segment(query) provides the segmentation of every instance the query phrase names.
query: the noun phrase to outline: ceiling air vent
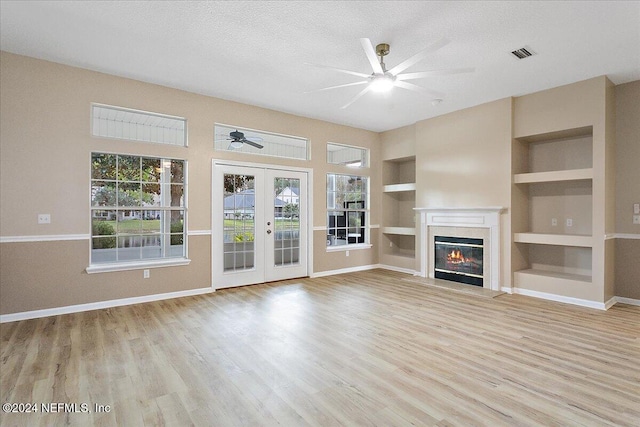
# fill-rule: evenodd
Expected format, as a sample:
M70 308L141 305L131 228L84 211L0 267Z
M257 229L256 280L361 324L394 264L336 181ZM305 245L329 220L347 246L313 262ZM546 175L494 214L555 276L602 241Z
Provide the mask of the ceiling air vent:
M511 52L515 57L519 59L523 59L531 56L535 53L530 49L526 47L522 48L518 49Z

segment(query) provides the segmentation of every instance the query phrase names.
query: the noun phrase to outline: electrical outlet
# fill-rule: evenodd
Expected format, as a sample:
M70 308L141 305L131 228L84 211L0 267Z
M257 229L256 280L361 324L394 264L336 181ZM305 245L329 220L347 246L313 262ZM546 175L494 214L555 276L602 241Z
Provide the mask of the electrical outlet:
M568 227L572 227L573 225L573 220L571 218L567 218L566 221L566 226Z
M635 203L633 206L633 213L636 214L640 214L640 203Z
M348 250L346 251L345 252L346 257L349 257L349 251Z
M143 278L147 279L150 278L150 271L149 269L145 269L144 271L143 269Z
M551 221L551 225L553 226L557 226L558 224L557 218L552 218Z
M634 215L633 218L633 224L640 224L640 215Z
M51 223L51 219L50 214L38 214L38 224L47 224Z
M393 242L389 242L389 247L393 247Z

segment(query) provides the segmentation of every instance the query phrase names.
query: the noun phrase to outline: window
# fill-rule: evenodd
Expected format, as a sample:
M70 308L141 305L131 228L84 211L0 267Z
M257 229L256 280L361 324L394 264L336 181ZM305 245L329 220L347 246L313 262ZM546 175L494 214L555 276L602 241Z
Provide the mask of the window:
M229 125L216 124L214 128L214 149L218 151L230 151L249 154L303 160L309 160L308 140L306 138L284 135L261 131L245 129ZM242 142L243 138L250 142Z
M368 214L368 178L359 176L334 174L327 174L327 246L343 246L368 243L368 231L366 225Z
M185 202L186 162L181 160L118 154L92 153L91 164L91 264L125 263L172 258L184 258L186 254L185 214L186 210Z
M368 167L369 150L364 148L356 147L333 143L327 143L327 162L331 164L338 164L356 168L361 168Z
M92 104L92 135L101 137L114 138L181 146L187 146L187 134L186 119L172 116L98 104Z

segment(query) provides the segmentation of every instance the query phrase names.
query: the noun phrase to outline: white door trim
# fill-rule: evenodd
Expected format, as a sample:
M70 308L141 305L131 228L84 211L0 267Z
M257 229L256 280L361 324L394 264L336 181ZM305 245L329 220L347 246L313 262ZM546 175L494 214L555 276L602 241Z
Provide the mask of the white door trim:
M210 224L212 232L211 245L211 256L214 256L213 248L214 240L214 235L215 213L213 207L215 195L214 174L216 165L259 168L286 171L290 171L303 172L307 173L307 189L308 187L307 208L307 275L312 276L314 271L313 264L313 253L314 241L313 218L314 208L313 204L314 194L314 176L312 168L288 166L261 163L245 162L221 159L212 159L211 180L211 192L212 198L210 203L211 209ZM211 268L212 288L216 289L214 278L214 270L212 261Z

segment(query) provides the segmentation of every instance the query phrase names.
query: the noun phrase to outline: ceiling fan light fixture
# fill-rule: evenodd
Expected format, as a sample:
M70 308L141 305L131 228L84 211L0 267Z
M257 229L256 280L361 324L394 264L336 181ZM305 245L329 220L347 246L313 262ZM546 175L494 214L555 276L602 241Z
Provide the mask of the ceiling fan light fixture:
M238 149L243 147L243 143L244 142L235 140L230 143L230 147L231 147L234 149Z
M382 92L387 92L393 88L395 83L395 77L389 74L383 75L375 75L371 77L370 87L372 91L377 92L384 93Z

